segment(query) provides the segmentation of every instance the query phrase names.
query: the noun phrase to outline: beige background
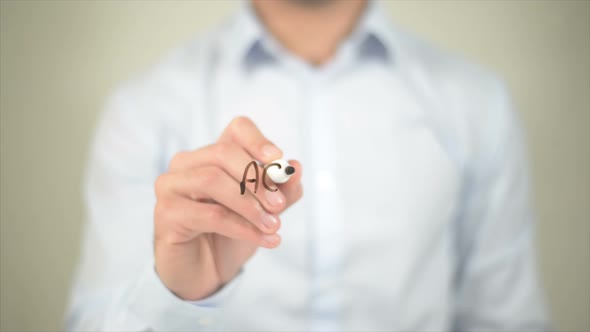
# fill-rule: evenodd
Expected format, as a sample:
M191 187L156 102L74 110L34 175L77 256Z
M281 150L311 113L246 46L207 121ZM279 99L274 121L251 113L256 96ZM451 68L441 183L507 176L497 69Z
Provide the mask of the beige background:
M231 1L182 1L178 2L92 1L1 1L1 330L59 330L71 276L77 256L83 213L80 191L85 155L101 103L115 84L154 63L171 48L178 45L229 13L238 5ZM590 136L590 1L394 1L383 6L401 25L442 46L490 68L504 77L510 87L529 134L539 219L538 231L540 267L557 327L563 331L590 331Z

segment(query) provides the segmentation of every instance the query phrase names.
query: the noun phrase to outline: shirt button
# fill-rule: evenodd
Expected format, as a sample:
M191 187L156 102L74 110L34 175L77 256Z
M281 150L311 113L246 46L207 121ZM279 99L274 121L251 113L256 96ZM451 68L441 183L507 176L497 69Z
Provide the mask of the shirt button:
M209 316L204 316L200 318L199 317L198 323L199 325L206 326L211 325L213 322L212 318Z

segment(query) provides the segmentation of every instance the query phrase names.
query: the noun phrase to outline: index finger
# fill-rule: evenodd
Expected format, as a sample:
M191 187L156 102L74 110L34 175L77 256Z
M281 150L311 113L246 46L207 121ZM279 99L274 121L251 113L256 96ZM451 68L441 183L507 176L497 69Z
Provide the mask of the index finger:
M225 129L218 142L233 142L239 145L247 151L253 157L264 164L277 159L281 158L283 154L281 150L265 137L251 119L244 116L240 116L233 119Z

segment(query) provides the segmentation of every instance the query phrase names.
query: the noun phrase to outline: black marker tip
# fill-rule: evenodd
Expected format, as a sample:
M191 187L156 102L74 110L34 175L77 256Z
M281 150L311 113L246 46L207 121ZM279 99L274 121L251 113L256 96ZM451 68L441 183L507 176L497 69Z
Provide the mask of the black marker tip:
M295 172L295 168L291 166L287 166L285 169L285 173L288 175L290 175L294 173Z

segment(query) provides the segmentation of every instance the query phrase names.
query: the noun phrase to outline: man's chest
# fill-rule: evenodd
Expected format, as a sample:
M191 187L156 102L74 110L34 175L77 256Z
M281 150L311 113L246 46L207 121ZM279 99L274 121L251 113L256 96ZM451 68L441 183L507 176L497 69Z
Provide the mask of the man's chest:
M369 71L364 73L345 75L338 79L324 80L320 78L296 79L282 75L263 75L249 85L237 80L218 81L226 90L217 88L213 94L212 119L215 132L220 133L233 117L244 115L250 117L267 137L284 151L286 158L298 159L303 165L303 180L305 191L304 206L309 212L301 212L301 218L319 217L335 219L333 227L327 227L325 231L338 229L338 234L345 239L346 246L351 250L356 246L366 248L370 246L395 248L402 256L408 250L417 250L416 243L427 243L444 232L454 213L461 179L458 168L453 162L431 125L428 115L429 111L423 107L419 97L389 75ZM307 233L302 229L298 234Z

